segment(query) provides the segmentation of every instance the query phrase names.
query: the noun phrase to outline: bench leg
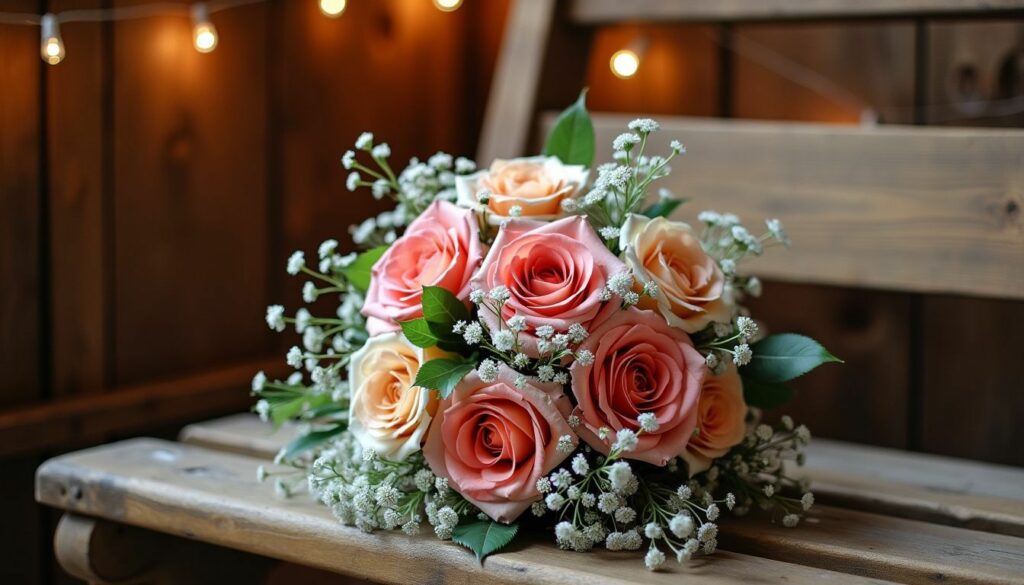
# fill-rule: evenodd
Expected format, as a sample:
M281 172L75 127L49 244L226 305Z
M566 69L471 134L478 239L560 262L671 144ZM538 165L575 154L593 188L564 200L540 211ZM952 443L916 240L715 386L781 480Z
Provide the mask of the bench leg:
M245 553L107 521L66 513L60 520L54 539L55 553L60 564L68 573L89 583L114 584L235 583L261 583L275 561Z

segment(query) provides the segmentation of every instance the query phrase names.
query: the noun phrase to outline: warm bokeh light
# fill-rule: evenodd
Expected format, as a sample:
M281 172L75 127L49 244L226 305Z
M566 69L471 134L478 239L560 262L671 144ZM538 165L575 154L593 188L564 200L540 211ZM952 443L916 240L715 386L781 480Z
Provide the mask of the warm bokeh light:
M434 3L437 8L443 11L448 12L456 10L461 4L463 0L434 0Z
M41 45L40 49L42 59L47 63L51 65L55 65L61 62L65 56L65 48L60 34L58 21L52 13L46 13L41 19Z
M194 27L193 34L194 45L197 51L204 53L208 53L212 51L216 48L218 42L218 38L216 30L212 24L207 22L198 24Z
M610 61L610 66L613 73L618 77L624 79L628 79L635 75L639 67L639 57L636 52L628 49L622 49L613 54Z
M320 11L326 16L333 18L340 16L344 12L347 5L347 0L319 0Z

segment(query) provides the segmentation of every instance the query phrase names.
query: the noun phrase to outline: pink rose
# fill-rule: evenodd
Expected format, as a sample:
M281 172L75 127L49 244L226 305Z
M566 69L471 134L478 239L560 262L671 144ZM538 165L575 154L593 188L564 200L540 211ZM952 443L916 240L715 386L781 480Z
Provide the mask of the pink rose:
M668 325L657 313L633 308L617 312L596 329L581 347L594 353L594 361L586 367L577 362L572 366L572 390L578 404L575 414L582 420L576 431L592 448L607 454L618 430L625 428L635 431L639 429L637 419L641 413L653 413L659 425L657 431L640 433L637 447L623 456L661 466L684 451L697 424L698 404L707 369L703 357L694 347L686 333ZM610 431L604 439L599 437L602 427Z
M587 328L597 325L618 304L601 301L601 297L609 276L626 271L625 265L610 253L584 217L574 216L548 223L516 219L503 226L473 282L475 287L488 290L502 285L508 289L510 297L504 306L505 320L517 314L525 318L528 329L519 336L523 352L534 357L538 357L536 329L545 325L553 327L556 332L565 332L571 324L577 323ZM492 331L499 329L498 317L491 311L481 310L480 315Z
M479 227L474 213L443 201L436 201L409 225L404 235L393 243L373 267L371 282L362 314L368 317L370 332L374 334L401 329L397 323L422 317L421 295L423 286L438 286L446 289L464 301L468 298L470 278L479 265L485 250L479 239Z
M748 410L744 399L741 379L735 367L731 365L720 375L708 375L704 382L698 407L697 432L691 439L682 455L688 465L690 476L709 469L714 460L723 456L734 446L742 441L746 432L745 418Z
M502 365L496 380L489 383L482 381L476 372L467 375L448 398L440 403L422 451L434 474L448 479L451 486L490 517L501 522L511 522L541 496L536 487L537 480L557 467L569 454L557 451L558 438L564 435L575 436L566 421L572 406L560 385L532 381L519 390L514 384L517 373Z

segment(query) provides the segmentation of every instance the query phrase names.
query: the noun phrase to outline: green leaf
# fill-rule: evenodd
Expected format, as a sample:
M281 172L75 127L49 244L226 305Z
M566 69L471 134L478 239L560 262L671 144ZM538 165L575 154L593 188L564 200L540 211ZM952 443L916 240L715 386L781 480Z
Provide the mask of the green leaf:
M447 289L435 286L424 286L422 296L422 304L425 322L450 326L461 320L469 321L469 312L465 305Z
M297 456L324 443L333 437L345 430L346 426L342 423L326 429L311 432L305 435L300 436L290 442L285 448L283 460L292 460Z
M543 154L549 156L557 156L564 164L577 164L590 167L593 162L595 154L595 137L593 125L585 105L586 87L580 94L576 102L560 114L548 136L543 149Z
M288 420L298 415L302 409L306 400L305 395L301 395L293 399L275 404L271 404L270 416L275 429Z
M684 199L664 198L659 198L659 200L643 210L641 214L652 219L657 217L668 218L673 211L686 201Z
M349 266L345 267L342 271L348 281L361 291L366 292L370 285L372 268L380 258L387 250L389 246L380 246L359 254L355 260Z
M399 323L406 338L414 345L421 348L429 348L438 344L440 338L431 331L430 324L423 318L411 320Z
M518 533L518 524L503 524L488 520L457 525L454 529L452 536L453 541L466 547L473 551L481 564L486 557L508 545Z
M764 383L745 377L742 379L744 398L746 405L766 409L771 409L779 407L789 401L794 396L794 391L789 387L781 383Z
M437 390L442 399L447 398L464 376L473 370L476 366L475 361L459 358L438 358L426 362L420 367L413 385L425 388Z
M768 383L776 383L788 381L798 377L825 363L842 361L831 354L819 343L808 337L796 334L780 334L767 337L751 346L753 356L751 362L739 370L742 375L757 382Z

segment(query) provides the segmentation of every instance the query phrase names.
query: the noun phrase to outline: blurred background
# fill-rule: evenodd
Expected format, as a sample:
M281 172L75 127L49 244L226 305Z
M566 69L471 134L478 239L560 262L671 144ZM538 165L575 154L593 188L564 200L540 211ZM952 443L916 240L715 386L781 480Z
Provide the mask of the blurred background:
M363 129L390 143L396 162L441 151L474 157L510 5L510 0L349 0L342 14L330 18L316 0L272 0L215 13L218 43L209 54L195 51L190 19L176 15L119 22L69 23L60 28L67 54L56 67L40 60L40 27L0 23L0 513L0 582L63 583L49 543L58 514L33 503L33 471L46 457L135 434L173 437L183 424L249 408L248 384L253 372L284 373L284 352L294 339L269 332L262 318L267 303L297 307L302 281L284 274L285 259L293 249L311 251L325 238L347 239L347 226L379 208L369 195L347 193L339 158ZM543 76L537 109L561 109L586 85L589 108L596 111L837 123L1024 127L1024 16L761 23L726 25L615 23L561 27L552 50L559 74ZM819 436L1024 466L1024 375L1024 302L769 282L751 309L775 329L805 332L824 342L847 365L824 369L797 383L801 394L788 410ZM0 12L32 13L147 4L153 0L0 0ZM681 193L699 206L714 207L698 193Z

